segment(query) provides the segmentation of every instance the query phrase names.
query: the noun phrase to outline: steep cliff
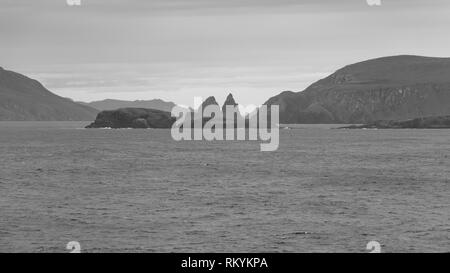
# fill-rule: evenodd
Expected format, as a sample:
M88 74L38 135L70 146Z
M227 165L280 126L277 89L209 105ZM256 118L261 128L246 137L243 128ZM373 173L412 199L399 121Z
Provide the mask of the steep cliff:
M280 123L368 123L380 120L402 120L428 116L441 116L450 115L450 58L436 58L413 56L395 56L371 60L347 66L341 69L324 79L320 80L301 92L296 93L287 91L269 99L265 104L269 105L276 104L280 106Z

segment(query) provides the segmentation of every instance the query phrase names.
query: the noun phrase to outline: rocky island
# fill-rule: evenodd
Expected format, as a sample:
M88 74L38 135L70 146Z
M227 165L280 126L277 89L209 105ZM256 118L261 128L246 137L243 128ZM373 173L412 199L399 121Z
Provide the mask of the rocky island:
M153 109L135 108L122 108L122 109L103 111L98 114L96 120L85 128L115 128L113 129L122 128L144 128L170 128L176 119L171 117L171 113L163 111Z

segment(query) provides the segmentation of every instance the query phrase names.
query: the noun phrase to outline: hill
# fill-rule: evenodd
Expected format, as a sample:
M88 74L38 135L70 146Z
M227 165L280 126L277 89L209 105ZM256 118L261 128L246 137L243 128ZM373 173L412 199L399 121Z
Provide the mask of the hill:
M280 123L369 123L379 120L403 120L431 116L443 116L450 115L450 58L436 58L404 55L374 59L347 66L337 71L331 75L313 84L301 92L286 91L268 100L265 104L269 105L276 104L280 106Z
M81 105L74 102L69 99L58 96L46 89L41 83L37 81L15 72L5 70L0 67L0 120L7 121L83 121L92 120L97 115L98 111L90 107Z

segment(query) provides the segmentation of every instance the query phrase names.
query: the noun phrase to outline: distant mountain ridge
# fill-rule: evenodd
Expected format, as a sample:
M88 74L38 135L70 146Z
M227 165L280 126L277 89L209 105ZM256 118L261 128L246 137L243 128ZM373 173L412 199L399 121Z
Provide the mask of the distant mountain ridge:
M284 91L266 101L265 105L280 105L280 123L349 123L366 124L382 120L406 120L425 117L450 116L450 58L439 58L403 55L369 60L346 66L327 77L313 84L301 92ZM37 81L20 74L0 68L0 120L93 120L100 110L113 110L125 108L143 108L170 112L176 103L159 100L137 101L106 100L89 103L77 103L53 94ZM230 93L223 105L238 105ZM204 107L211 104L219 105L213 96L203 102Z
M152 109L170 112L172 108L176 106L176 104L172 102L167 102L160 99L147 100L143 100L127 101L123 100L105 99L106 100L97 101L89 102L91 103L79 102L81 104L89 106L96 109L100 111L109 110L114 110L122 108L141 108Z
M353 64L340 69L331 75L313 84L301 92L286 91L269 99L265 105L280 105L280 123L369 123L380 120L402 120L430 116L443 116L450 115L450 58L438 58L403 55L375 59Z
M18 73L6 70L0 67L0 120L7 121L85 121L92 120L97 115L98 111L90 107L78 104L70 100L56 95L52 93L39 82Z

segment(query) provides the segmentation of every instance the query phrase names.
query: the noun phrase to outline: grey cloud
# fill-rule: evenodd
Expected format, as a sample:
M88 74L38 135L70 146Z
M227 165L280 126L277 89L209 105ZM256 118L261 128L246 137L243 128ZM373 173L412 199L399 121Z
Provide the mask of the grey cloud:
M162 13L166 14L184 12L196 13L220 11L223 12L234 12L243 9L247 12L259 12L263 9L269 9L272 11L279 9L283 9L287 11L292 11L291 8L296 7L308 12L315 11L322 11L326 12L332 10L348 11L367 8L366 0L257 0L82 0L82 7L73 7L69 10L65 0L0 0L2 6L2 10L17 11L31 10L41 12L53 12L57 11L61 12L74 13L76 8L80 12L116 13L127 14L151 14ZM384 0L383 5L391 7L395 7L406 9L417 7L429 6L431 1L419 0ZM434 0L432 5L442 5L449 2L446 0Z

